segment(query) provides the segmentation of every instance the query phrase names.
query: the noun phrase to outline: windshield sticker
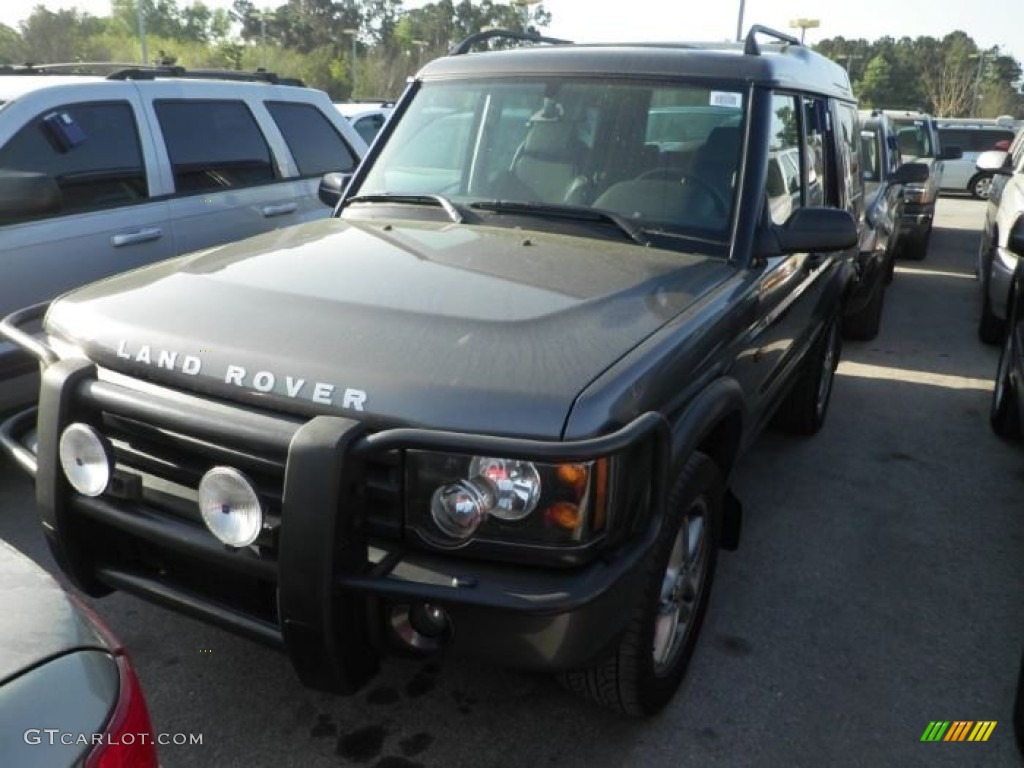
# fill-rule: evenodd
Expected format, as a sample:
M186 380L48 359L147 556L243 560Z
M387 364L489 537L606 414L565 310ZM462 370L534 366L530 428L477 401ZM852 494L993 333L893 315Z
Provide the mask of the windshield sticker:
M713 106L737 108L738 109L742 107L742 94L734 92L726 92L710 91L709 105Z

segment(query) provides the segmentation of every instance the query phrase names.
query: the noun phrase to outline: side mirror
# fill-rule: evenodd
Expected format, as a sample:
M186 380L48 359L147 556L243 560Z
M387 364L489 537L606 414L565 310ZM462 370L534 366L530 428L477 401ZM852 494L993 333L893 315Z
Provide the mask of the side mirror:
M1010 157L1007 151L996 150L991 150L980 153L976 161L976 169L1003 175L1011 175L1012 171Z
M318 190L318 196L321 202L329 207L334 208L340 199L342 194L350 182L352 177L351 173L332 172L324 175L321 180Z
M941 150L937 159L942 160L952 160L961 159L963 156L962 148L958 146L948 146L950 147L945 147Z
M849 211L822 207L809 207L796 210L783 225L774 228L779 248L784 253L817 252L843 250L856 246L859 239L857 224Z
M0 224L7 224L60 212L62 208L62 193L55 179L48 174L18 171L0 170Z
M1021 257L1024 257L1024 216L1018 216L1010 231L1007 246L1010 251Z
M905 163L898 168L889 180L891 184L919 184L927 182L930 172L929 166L922 163Z

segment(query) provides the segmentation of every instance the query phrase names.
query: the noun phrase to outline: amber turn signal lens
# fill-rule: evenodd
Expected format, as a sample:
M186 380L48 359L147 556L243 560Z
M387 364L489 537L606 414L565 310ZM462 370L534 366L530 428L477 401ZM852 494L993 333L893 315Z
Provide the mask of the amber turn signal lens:
M547 521L566 530L573 531L577 530L581 523L582 519L581 513L579 507L575 504L567 502L556 502L545 510L545 517Z
M557 466L556 475L557 479L563 484L573 489L577 499L581 498L585 489L589 473L588 465L584 464L562 464Z

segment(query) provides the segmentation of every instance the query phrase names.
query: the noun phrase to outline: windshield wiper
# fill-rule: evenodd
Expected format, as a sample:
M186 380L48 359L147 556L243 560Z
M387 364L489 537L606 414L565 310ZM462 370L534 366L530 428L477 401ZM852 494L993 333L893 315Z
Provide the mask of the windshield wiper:
M642 230L633 225L628 219L614 212L582 206L551 204L517 201L489 200L470 203L470 208L501 213L518 213L526 215L555 217L585 221L595 221L610 222L636 243L643 246L650 246L649 242L645 237Z
M464 218L458 207L445 197L439 194L380 193L374 194L359 195L346 199L341 206L341 209L351 203L393 202L413 204L431 203L441 207L453 222L462 223Z

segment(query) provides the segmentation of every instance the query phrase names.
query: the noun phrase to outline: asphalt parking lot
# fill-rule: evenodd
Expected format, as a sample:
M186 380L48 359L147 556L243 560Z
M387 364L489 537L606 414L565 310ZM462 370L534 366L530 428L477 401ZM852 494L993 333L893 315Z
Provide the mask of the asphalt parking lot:
M686 682L669 709L651 722L621 720L576 699L545 678L449 659L428 663L394 659L364 693L352 698L333 697L301 689L282 655L120 594L93 603L133 653L157 732L202 734L203 745L162 748L164 768L183 766L474 766L865 766L1019 765L1009 721L1024 632L1024 447L1002 443L988 429L987 414L998 350L982 346L974 333L979 303L973 269L984 204L963 198L942 198L928 260L900 263L886 301L882 332L873 342L846 344L825 430L809 442L766 433L739 466L735 486L746 507L741 549L721 558L708 618ZM0 459L0 536L54 570L34 515L31 484L5 459ZM987 743L920 743L921 734L932 720L998 720Z

